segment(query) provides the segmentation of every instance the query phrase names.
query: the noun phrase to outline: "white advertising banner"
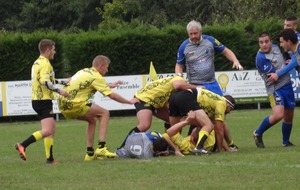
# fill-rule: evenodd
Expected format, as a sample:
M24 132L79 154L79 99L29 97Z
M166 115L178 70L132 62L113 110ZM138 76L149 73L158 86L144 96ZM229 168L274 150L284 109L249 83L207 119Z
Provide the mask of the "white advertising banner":
M216 72L216 78L222 89L224 94L229 94L233 96L237 103L251 103L268 101L267 95L265 89L264 83L258 72L255 70L247 70L243 71L232 71ZM0 101L0 116L6 116L27 115L36 114L32 108L31 103L31 81L26 81L1 82ZM123 82L120 85L112 89L112 90L127 99L133 98L135 93L149 82L151 81L148 75L131 75L127 76L112 76L105 77L107 83L113 83L119 80ZM94 96L92 101L101 106L109 110L128 110L135 109L134 105L122 104L113 100L108 97L104 97L101 93L97 92ZM298 73L291 73L292 79L292 83L294 88L296 101L299 101L300 95L299 82ZM53 109L54 113L60 113L58 108L57 101L53 101ZM168 73L164 74L158 74L159 78L167 77L175 74L173 73Z
M32 108L31 103L31 81L27 80L29 81L23 81L5 82L6 92L4 95L4 99L3 106L4 110L3 111L3 115L6 116L27 115L36 114Z
M246 98L255 96L256 97L265 97L267 96L265 88L264 82L258 72L254 70L247 70L243 71L232 71L220 72L216 72L216 78L224 94L229 94L233 96L235 98Z

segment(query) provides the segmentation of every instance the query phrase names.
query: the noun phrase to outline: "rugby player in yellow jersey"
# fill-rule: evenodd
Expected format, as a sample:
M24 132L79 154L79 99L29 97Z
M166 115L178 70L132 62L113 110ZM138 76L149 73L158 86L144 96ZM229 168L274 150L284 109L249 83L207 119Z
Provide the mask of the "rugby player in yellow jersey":
M108 68L111 60L107 57L102 55L97 55L94 59L92 63L92 67L83 69L79 71L74 75L71 78L68 86L63 88L69 93L69 96L65 97L60 96L58 103L60 111L64 115L67 120L72 118L80 120L87 121L88 125L86 130L87 152L85 156L85 160L101 159L100 156L113 157L117 154L108 151L106 145L106 136L110 115L109 111L98 105L90 102L90 98L98 91L104 95L120 103L133 104L139 101L139 100L135 98L128 100L124 98L118 94L112 91L110 87L113 87L118 84L113 85L109 86L103 76L108 72ZM94 151L93 145L94 141L94 137L97 120L99 120L98 127L99 127L99 131L98 148Z
M195 149L198 139L199 135L200 127L197 127L192 130L191 135L186 136L188 137L182 137L181 132L182 128L193 123L195 123L196 119L196 113L193 111L189 111L186 118L178 123L177 123L169 128L162 136L166 138L170 138L170 139L178 148L182 153L186 155L191 153L191 151ZM203 148L206 150L211 151L213 150L215 143L215 134L213 129L209 134L206 140L205 140Z
M25 149L31 144L39 140L44 139L44 144L46 156L46 163L53 164L57 163L53 157L53 139L55 132L55 122L53 113L52 108L52 101L55 96L54 92L55 92L63 96L68 96L67 92L61 89L57 88L56 83L66 84L66 82L55 80L53 68L49 60L53 59L56 52L55 49L55 42L51 40L47 39L42 39L39 43L38 47L40 55L33 65L31 74L32 82L32 106L36 113L37 113L40 120L42 129L39 131L34 132L34 133L21 143L17 143L15 146L19 153L21 158L25 161L26 159Z
M168 109L167 105L171 94L176 90L194 88L198 87L197 86L189 84L185 79L179 76L172 76L153 81L147 84L146 86L135 93L135 97L140 100L138 103L134 104L136 109L137 115L138 125L132 129L130 131L120 147L121 149L125 144L125 142L128 136L133 132L143 132L147 131L150 127L152 122L152 116L154 116L164 121L165 121L165 128L170 128L169 121Z
M170 122L172 126L180 122L181 117L185 116L191 110L195 112L196 114L195 124L191 124L201 127L198 140L196 149L191 152L205 154L208 153L204 147L204 143L211 132L214 128L216 139L217 147L218 151L232 151L228 147L225 138L230 135L224 135L227 126L224 124L225 118L225 114L229 113L235 106L235 102L231 95L227 95L223 97L216 94L205 89L196 88L198 89L191 89L182 91L178 91L172 94L169 104L170 110ZM207 117L213 122L213 127L209 121L207 121ZM205 114L202 113L205 112Z

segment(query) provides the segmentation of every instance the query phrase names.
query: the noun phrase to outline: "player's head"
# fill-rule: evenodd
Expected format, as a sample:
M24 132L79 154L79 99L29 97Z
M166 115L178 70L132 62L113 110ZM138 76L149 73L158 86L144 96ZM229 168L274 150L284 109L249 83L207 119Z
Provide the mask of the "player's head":
M281 31L279 35L280 46L286 50L284 51L289 51L293 50L293 47L298 44L298 39L296 34L293 29L285 29Z
M47 39L43 39L39 42L38 47L40 54L44 56L49 59L53 59L54 57L55 52L56 54L55 47L55 42L53 40Z
M164 156L168 155L168 145L169 147L168 143L165 138L161 137L160 137L156 139L155 139L153 143L153 151L155 152L156 156Z
M224 95L225 100L227 105L226 109L225 114L229 113L230 111L234 109L236 104L234 98L230 95Z
M108 72L108 68L111 61L110 60L107 56L101 55L99 55L95 57L92 63L92 66L103 76Z
M295 32L297 29L298 20L297 17L293 16L290 16L286 18L284 22L284 29L293 29Z
M189 36L190 41L193 43L198 44L200 40L202 32L202 27L200 23L201 22L198 22L194 20L193 20L189 22L187 26L187 32Z
M272 48L272 40L270 34L266 32L263 32L259 34L259 38L258 39L260 50L264 52L270 52Z

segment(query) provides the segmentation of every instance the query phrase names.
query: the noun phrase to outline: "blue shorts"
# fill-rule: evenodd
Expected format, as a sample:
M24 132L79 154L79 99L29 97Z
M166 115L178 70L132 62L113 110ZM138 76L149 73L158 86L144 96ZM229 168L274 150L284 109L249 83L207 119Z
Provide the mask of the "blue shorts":
M221 96L223 96L223 93L220 87L220 86L216 80L215 82L203 84L195 84L193 85L198 85L205 86L206 89L217 94Z
M295 101L294 92L291 84L292 83L288 84L275 91L273 94L269 95L269 98L271 107L273 107L279 105L283 105L285 109L286 108L293 109L295 108Z

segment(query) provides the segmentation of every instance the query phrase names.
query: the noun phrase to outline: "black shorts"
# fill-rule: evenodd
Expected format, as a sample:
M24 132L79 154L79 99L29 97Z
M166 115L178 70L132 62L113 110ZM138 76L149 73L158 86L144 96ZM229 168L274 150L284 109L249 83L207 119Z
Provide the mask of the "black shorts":
M186 116L188 112L192 110L193 111L202 109L198 102L197 101L197 89L192 89L192 92L188 90L179 90L174 92L171 96L169 102L169 116L173 116L177 117L181 116Z
M134 104L134 105L136 109L136 113L140 111L141 110L148 109L146 110L151 110L153 113L155 110L155 108L151 105L145 102L141 101Z
M32 106L35 112L37 113L40 120L47 118L54 117L53 109L53 105L52 100L32 100Z

